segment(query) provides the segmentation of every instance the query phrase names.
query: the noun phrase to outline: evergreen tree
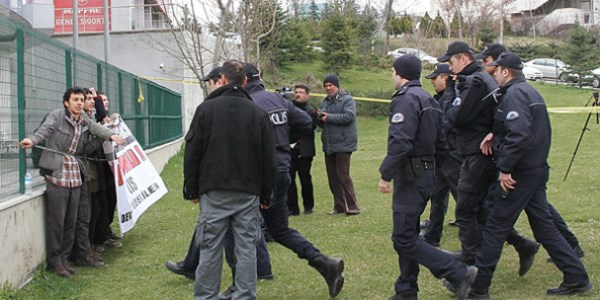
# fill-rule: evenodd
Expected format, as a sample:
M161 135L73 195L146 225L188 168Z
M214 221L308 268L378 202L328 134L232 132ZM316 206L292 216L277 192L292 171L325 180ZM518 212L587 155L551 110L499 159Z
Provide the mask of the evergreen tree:
M431 28L429 32L430 34L427 36L432 37L446 37L447 33L447 29L445 24L442 18L438 12L437 16L435 18L432 22L430 28Z
M459 13L455 13L450 24L450 37L458 38L459 36Z
M338 1L334 1L326 6L323 22L321 43L324 51L323 54L323 60L325 69L329 72L338 74L342 70L352 66L351 43L350 28L347 27L346 19L342 12L341 6Z
M407 16L406 11L403 16L400 19L400 32L403 33L408 34L412 34L413 32L413 20L408 14Z
M583 27L578 23L576 23L570 34L569 41L565 48L565 51L561 51L564 56L562 57L557 57L564 59L572 68L576 73L584 74L590 70L597 68L600 63L600 49L598 45L600 33L597 29L587 29Z
M311 47L311 37L308 29L309 23L300 19L299 17L289 19L282 27L278 47L279 49L277 59L279 66L283 66L290 62L299 62L308 61L313 57Z
M374 34L377 28L376 13L375 9L366 6L363 11L358 17L356 27L356 33L358 40L358 52L362 57L363 64L366 64L369 56L371 52L373 39Z
M429 36L429 34L431 27L432 21L433 21L426 11L426 13L421 19L419 23L419 32L420 32L425 36Z
M492 43L497 37L497 31L490 20L488 19L483 19L480 24L479 29L477 33L477 37L483 46Z

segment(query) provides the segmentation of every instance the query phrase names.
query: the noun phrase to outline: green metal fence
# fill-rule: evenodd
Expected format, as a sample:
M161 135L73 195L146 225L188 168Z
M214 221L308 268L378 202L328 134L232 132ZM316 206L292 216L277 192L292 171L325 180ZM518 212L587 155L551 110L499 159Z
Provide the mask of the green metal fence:
M34 175L38 174L37 170L33 170L29 153L17 147L19 141L32 133L40 123L43 117L51 110L62 107L62 95L66 89L72 86L92 87L105 92L110 101L109 112L119 112L143 148L151 148L182 137L182 120L181 95L166 88L105 63L85 53L75 52L71 48L44 35L0 17L0 203L24 191L24 176L28 169ZM33 179L35 184L42 184L43 180L38 176Z

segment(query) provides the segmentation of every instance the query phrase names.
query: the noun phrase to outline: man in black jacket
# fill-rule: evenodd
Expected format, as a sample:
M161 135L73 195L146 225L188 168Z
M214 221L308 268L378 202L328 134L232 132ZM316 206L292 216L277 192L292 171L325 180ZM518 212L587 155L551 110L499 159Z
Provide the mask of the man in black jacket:
M310 88L303 84L299 84L294 87L294 96L293 104L307 113L312 118L313 122L312 130L304 134L298 134L292 129L290 133L291 155L291 161L290 170L291 182L288 194L288 207L290 215L299 215L300 212L298 202L298 192L295 180L297 172L301 185L301 193L303 201L304 213L311 214L314 206L314 200L312 179L310 174L312 162L315 155L314 129L316 128L317 113L315 108L308 103Z
M223 66L221 79L224 86L216 90L197 108L189 130L185 137L186 142L184 162L184 197L193 202L200 201L201 211L198 221L197 238L200 244L200 261L196 272L195 295L196 299L214 299L218 297L221 276L223 239L228 228L232 230L235 241L235 253L237 260L236 287L235 298L248 299L256 299L256 241L259 235L259 206L266 208L270 207L275 180L275 166L273 148L273 137L268 115L253 103L244 86L246 82L244 64L236 60L228 60Z

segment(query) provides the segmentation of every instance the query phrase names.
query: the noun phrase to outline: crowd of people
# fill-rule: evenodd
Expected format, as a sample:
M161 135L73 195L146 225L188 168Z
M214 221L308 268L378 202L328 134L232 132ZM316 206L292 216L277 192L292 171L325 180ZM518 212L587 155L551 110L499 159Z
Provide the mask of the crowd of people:
M518 276L523 276L530 270L541 243L564 276L558 287L548 289L547 294L553 296L584 294L594 288L580 259L584 254L576 237L546 197L551 128L544 98L523 78L521 58L498 43L489 45L479 54L466 43L457 41L450 44L433 71L424 77L430 80L436 94L432 96L421 87L422 64L418 57L409 54L396 58L392 65L394 93L390 106L387 153L380 167L379 192L392 194L392 242L399 259L400 274L395 283L395 293L389 300L418 299L418 279L420 264L430 270L457 299L489 299L489 288L505 242L513 246L519 256ZM257 281L274 279L263 224L271 238L303 259L323 277L332 299L340 293L344 284L344 260L326 255L289 224L288 217L301 214L295 178L299 177L304 214L313 214L314 200L311 167L315 153L315 128L321 127L322 148L333 205L329 214L355 216L361 213L350 172L350 157L357 149L358 136L355 103L350 93L340 87L339 76L331 74L324 78L323 87L327 94L317 109L309 104L310 88L304 84L295 85L293 102L276 93L268 91L256 65L229 59L202 78L210 94L197 108L185 138L183 197L201 208L186 257L180 261L167 261L166 269L194 280L195 299L257 299ZM91 89L72 87L63 96L63 107L50 112L31 136L20 141L22 148L43 148L39 163L40 171L46 180L45 211L47 267L61 277L69 277L77 273L69 262L86 267L102 267L103 261L99 254L104 248L121 247L120 237L111 230L116 204L114 178L102 150L102 143L109 140L121 144L125 141L109 129L108 100L104 94ZM439 249L450 193L456 202L455 215L461 249L456 252ZM523 237L513 227L524 210L535 239ZM223 253L233 276L232 284L220 293ZM431 211L422 231L420 219L429 200Z
M111 228L117 201L113 174L102 152L102 144L106 141L113 141L122 144L126 141L107 127L110 122L108 115L109 100L103 92L96 93L95 88L70 87L63 95L63 107L53 110L46 115L40 125L31 136L22 140L19 144L26 149L36 147L41 150L41 156L35 162L46 181L46 191L44 196L46 241L47 269L62 277L70 277L77 273L70 263L74 261L77 266L97 268L105 265L100 254L107 248L117 248L122 246L121 237L113 232Z
M546 290L549 296L585 294L593 288L580 258L584 255L577 240L555 208L548 202L545 191L548 174L547 160L550 146L550 125L544 99L523 79L521 59L499 44L491 44L478 54L466 43L458 41L450 44L431 74L427 75L436 93L433 97L421 87L422 64L415 55L405 55L395 59L391 68L395 90L390 107L387 154L380 167L379 191L385 193L393 192L392 242L399 257L400 274L395 283L395 293L389 300L418 299L419 265L426 266L459 299L488 299L493 274L505 241L513 246L519 255L519 276L523 276L530 270L541 243L564 276L560 286ZM298 189L291 179L299 175L305 215L313 213L314 200L310 169L315 152L314 131L317 125L322 128L321 136L329 186L334 199L331 214L358 215L360 211L349 170L351 153L357 150L356 106L350 94L340 88L339 76L328 74L322 82L327 95L316 109L307 103L311 88L304 84L295 85L292 103L277 93L267 91L258 71L254 65L230 59L205 78L214 89L204 103L198 106L185 140L184 197L201 205L197 228L188 255L196 258L166 265L172 272L195 278L195 299L256 299L256 279L273 279L269 257L260 226L263 221L274 240L293 251L324 277L331 297L337 297L343 286L344 260L326 256L288 224L288 216L299 215ZM457 252L439 249L450 193L456 201L455 215L461 249ZM234 278L231 286L219 294L223 248ZM522 211L526 211L535 240L519 234L513 227ZM420 233L420 219L429 199L432 205L429 220Z

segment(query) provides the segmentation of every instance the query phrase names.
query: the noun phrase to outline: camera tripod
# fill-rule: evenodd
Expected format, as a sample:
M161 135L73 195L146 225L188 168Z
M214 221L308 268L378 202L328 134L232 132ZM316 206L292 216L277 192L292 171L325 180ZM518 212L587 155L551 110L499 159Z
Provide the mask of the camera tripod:
M579 147L583 138L585 131L590 129L587 128L592 114L591 110L588 115L584 125L580 136L575 149L572 157L567 169L566 173L564 177L563 182L566 181L567 178L576 155ZM595 99L592 103L592 107L600 106L599 97L599 92L593 92L591 97L590 98L586 103L584 107L588 106L592 99ZM596 123L600 125L600 117L599 113L596 113Z

